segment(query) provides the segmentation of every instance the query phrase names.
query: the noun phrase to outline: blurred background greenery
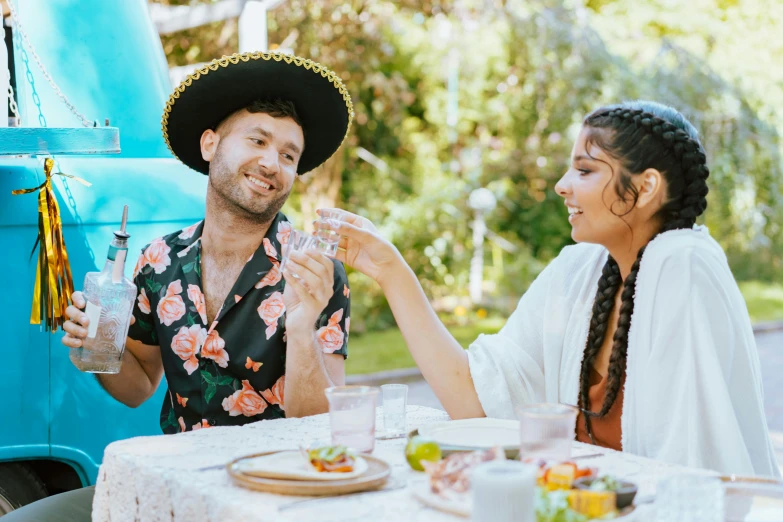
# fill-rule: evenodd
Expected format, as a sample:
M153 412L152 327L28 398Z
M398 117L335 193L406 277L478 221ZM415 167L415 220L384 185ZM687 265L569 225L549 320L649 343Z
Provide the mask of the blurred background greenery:
M583 115L601 105L640 97L670 104L684 113L700 130L711 170L709 206L703 221L725 250L755 322L783 319L783 258L783 198L781 194L783 101L783 7L778 0L336 0L288 0L268 14L270 48L283 44L295 53L326 64L343 78L353 98L356 116L351 135L337 155L322 168L304 177L284 210L303 228L321 206L340 206L368 217L396 244L420 278L430 298L459 341L466 345L480 333L496 331L537 273L571 240L566 209L552 188L566 166ZM350 373L413 366L383 296L369 279L351 272L352 300ZM238 51L237 20L230 20L161 36L170 66L193 64ZM471 300L468 292L473 241L470 193L481 186L493 192L498 205L485 216L489 235L483 252L482 299ZM206 0L150 1L172 5L210 3Z

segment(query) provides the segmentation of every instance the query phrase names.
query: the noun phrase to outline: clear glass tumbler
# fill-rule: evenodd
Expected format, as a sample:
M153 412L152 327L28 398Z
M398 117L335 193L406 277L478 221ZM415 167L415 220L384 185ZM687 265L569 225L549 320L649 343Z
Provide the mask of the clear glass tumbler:
M570 458L572 444L574 439L576 418L578 410L572 406L554 403L540 403L521 406L517 411L520 422L520 459L566 460Z
M292 251L303 251L314 246L314 237L311 235L299 230L293 229L295 230L291 230L288 242L282 247L280 270L282 272L286 265Z
M408 386L404 384L388 384L380 386L383 399L383 408L384 430L386 436L391 436L400 435L406 433L406 412L407 404Z
M724 513L725 491L724 486L718 477L691 475L678 475L660 481L657 485L655 503L657 522L724 522Z
M314 231L315 245L317 249L323 252L330 257L335 257L340 239L340 235L329 227L342 219L339 212L331 210L322 210L320 218L314 224Z
M327 388L325 392L329 403L329 409L332 445L343 445L363 453L370 453L374 450L375 438L376 405L379 392L378 387L360 386L340 386Z

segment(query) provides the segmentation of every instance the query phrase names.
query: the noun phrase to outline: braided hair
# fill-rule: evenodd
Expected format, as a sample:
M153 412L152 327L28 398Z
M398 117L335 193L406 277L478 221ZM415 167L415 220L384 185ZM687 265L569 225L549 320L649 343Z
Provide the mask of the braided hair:
M707 180L709 173L704 152L694 127L676 109L653 102L637 101L601 108L588 115L582 124L589 130L587 142L594 144L620 163L621 169L615 181L615 190L620 200L627 201L630 192L633 210L638 200L638 191L632 182L632 177L650 168L658 170L666 179L667 193L666 201L656 215L662 224L658 234L671 230L693 228L696 218L706 210ZM616 400L626 368L628 333L634 306L636 280L645 246L639 252L627 278L623 281L616 261L609 255L599 280L580 372L580 406L585 418L586 431L595 444L590 418L601 418L607 415ZM605 339L616 296L622 286L622 290L618 324L614 336L608 371L606 393L600 411L593 413L589 398L589 373Z

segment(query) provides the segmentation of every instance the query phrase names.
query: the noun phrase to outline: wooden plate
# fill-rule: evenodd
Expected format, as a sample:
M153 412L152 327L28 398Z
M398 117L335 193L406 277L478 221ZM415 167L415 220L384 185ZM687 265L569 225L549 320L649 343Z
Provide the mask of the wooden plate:
M231 478L237 485L254 490L283 495L308 496L324 496L345 494L377 489L385 485L391 475L391 467L384 460L368 455L361 455L368 465L367 470L362 475L349 479L326 481L304 480L291 480L255 477L243 473L237 463L245 459L269 455L277 452L267 452L247 456L236 459L227 465L227 470Z

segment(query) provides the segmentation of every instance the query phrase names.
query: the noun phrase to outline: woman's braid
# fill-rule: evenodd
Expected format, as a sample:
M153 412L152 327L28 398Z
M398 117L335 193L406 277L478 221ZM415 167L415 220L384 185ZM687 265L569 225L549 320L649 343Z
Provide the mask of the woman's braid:
M643 109L622 107L598 110L586 118L585 126L608 129L614 132L614 145L607 152L622 159L631 158L633 165L626 165L632 173L640 172L647 168L658 168L668 180L668 199L659 212L663 222L658 234L671 230L692 228L697 218L707 207L706 196L708 192L706 181L709 171L706 165L706 157L698 140L682 128ZM585 417L587 433L595 444L590 419L594 417L601 418L607 415L616 401L626 368L629 329L633 312L637 276L645 248L641 248L627 278L621 284L617 262L610 256L605 265L598 286L580 373L580 404ZM605 338L616 294L621 285L623 287L617 328L614 335L608 370L606 392L600 412L592 413L589 397L589 373ZM647 148L651 143L643 143L649 137L658 143L659 166L644 155L645 150L638 151L638 147Z

